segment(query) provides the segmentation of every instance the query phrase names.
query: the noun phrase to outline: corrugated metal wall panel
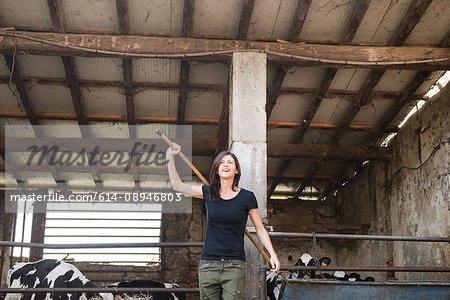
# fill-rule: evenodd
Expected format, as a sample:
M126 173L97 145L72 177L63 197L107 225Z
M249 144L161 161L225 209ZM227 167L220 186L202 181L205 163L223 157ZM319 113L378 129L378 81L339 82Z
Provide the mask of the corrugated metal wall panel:
M78 75L78 78L84 80L114 81L123 81L122 59L116 58L95 58L75 57L76 70Z
M192 125L192 136L193 138L206 139L216 139L217 135L218 127L218 125Z
M18 27L32 27L41 28L45 30L50 30L53 28L47 4L47 1L14 0L1 0L0 5L1 16L0 18L2 27L11 27L9 26Z
M205 35L228 36L237 36L241 10L243 5L241 0L230 0L226 1L216 0L195 0L194 14L193 35Z
M81 88L81 92L86 114L93 114L116 115L126 115L126 105L125 96L121 94L120 90L117 88Z
M344 33L345 27L351 15L354 5L354 1L342 0L328 1L330 0L319 0L315 1L312 1L309 11L302 30L300 34L300 39L313 40L318 40L316 39L325 40L336 41L340 39Z
M22 102L18 94L16 97L13 93L13 90L14 92L16 88L12 83L11 87L6 84L0 84L0 110L11 111L21 111L21 112L25 111L24 106L23 108Z
M7 136L14 137L35 137L34 132L28 119L22 118L0 118L0 126L0 133L1 135L7 137Z
M71 93L69 88L62 86L44 85L38 84L34 85L24 84L29 92L28 94L34 108L36 112L71 113L75 112L72 100Z
M222 97L223 97L221 93L207 92L199 93L201 92L188 92L188 99L186 103L186 118L219 118L222 110Z
M136 116L168 117L177 117L178 97L178 91L160 90L143 90L135 95L134 98L135 112Z
M134 82L175 83L179 83L180 72L180 68L181 60L159 59L133 59L133 78Z
M66 78L66 75L63 63L61 57L55 56L49 56L27 55L20 55L16 57L16 58L20 67L21 74L22 76L37 77L63 78Z
M75 1L62 1L62 8L66 24L67 31L89 31L111 33L118 32L119 27L117 11L115 4L115 1L107 0L98 0L94 1L88 0L79 0Z
M132 16L129 20L130 31L135 34L158 34L176 36L182 36L182 30L183 10L184 0L129 0L128 5L129 15Z

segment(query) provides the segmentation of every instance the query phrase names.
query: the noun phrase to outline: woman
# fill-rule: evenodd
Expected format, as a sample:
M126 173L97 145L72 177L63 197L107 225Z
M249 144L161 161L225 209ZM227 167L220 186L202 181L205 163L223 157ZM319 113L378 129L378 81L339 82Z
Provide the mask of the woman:
M171 147L167 150L166 157L169 161L168 166L170 179L174 190L194 197L203 199L207 210L207 231L199 268L199 283L201 299L225 299L245 299L245 255L243 247L244 243L244 235L247 216L249 216L256 230L258 237L270 254L271 271L278 272L280 267L279 261L271 243L269 236L261 221L258 211L256 198L252 192L238 187L239 180L241 175L239 163L235 155L227 151L223 151L214 159L209 176L210 187L204 185L193 186L182 182L176 170L174 156L180 152L180 145L173 143Z

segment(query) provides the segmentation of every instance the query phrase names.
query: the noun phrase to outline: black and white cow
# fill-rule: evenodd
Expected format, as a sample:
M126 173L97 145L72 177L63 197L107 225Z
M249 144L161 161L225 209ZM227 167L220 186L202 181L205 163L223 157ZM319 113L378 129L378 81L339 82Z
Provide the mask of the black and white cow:
M360 275L361 274L356 273L352 273L349 275L342 271L336 271L333 275L333 279L344 281L351 281L349 282L356 281L362 281L371 282L376 280L373 277L369 276L367 277L363 280Z
M108 294L106 300L114 300L120 298L124 294L125 294L131 297L136 296L152 296L151 300L185 300L185 293L160 293L152 292L154 293L146 292L140 292L136 293L116 293ZM129 281L118 282L107 286L110 287L122 288L131 287L137 287L160 288L179 288L179 285L172 283L165 283L155 280L133 280Z
M305 279L310 278L315 278L315 271L313 270L307 270L303 271L294 271L289 278L290 279L305 278ZM315 266L314 258L310 255L308 253L304 253L297 262L294 266ZM320 266L326 266L330 265L331 261L331 258L327 257L323 257L318 260L320 261L319 262Z
M82 287L93 288L97 287L92 283L74 266L68 263L53 259L45 259L36 262L20 263L15 264L8 272L7 277L7 284L8 288L80 288ZM34 294L29 293L25 294L7 294L4 300L50 300L54 299L63 300L76 300L80 298L84 299L94 296L90 294L76 293L46 293Z

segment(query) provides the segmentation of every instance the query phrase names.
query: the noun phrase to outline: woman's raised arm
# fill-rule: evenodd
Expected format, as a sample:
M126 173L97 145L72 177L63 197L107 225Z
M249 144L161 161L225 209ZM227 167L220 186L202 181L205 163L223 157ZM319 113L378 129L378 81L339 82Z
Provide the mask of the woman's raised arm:
M197 198L203 198L202 187L201 185L192 185L182 182L176 169L174 158L181 150L181 148L177 143L173 143L168 149L166 153L166 158L169 162L168 163L168 168L169 176L173 189L178 192Z

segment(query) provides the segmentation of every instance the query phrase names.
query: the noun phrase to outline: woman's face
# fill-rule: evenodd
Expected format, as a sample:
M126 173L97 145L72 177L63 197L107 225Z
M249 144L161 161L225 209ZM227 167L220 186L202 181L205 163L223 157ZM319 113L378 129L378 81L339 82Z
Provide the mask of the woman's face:
M232 178L239 172L236 167L235 161L231 155L227 155L223 156L220 162L217 170L217 174L218 174L220 178Z

